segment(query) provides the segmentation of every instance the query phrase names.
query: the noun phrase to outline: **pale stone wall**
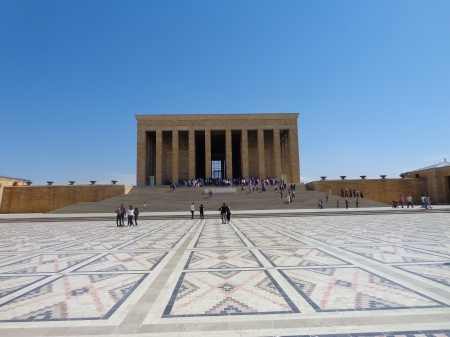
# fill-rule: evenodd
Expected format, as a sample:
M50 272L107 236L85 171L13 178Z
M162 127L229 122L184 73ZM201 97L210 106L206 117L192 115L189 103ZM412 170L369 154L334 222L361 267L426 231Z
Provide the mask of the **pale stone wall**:
M418 175L419 179L423 179L427 181L427 189L426 193L429 194L432 202L440 203L441 204L450 203L450 168L444 168L431 169L419 171L408 172L406 175L407 178L416 178L416 175Z
M2 202L3 191L4 187L6 187L13 186L15 182L18 186L24 186L25 184L25 180L19 179L8 178L4 178L0 177L0 206Z
M54 185L50 186L23 186L5 187L3 190L3 198L0 207L0 213L44 213L80 202L94 202L104 200L122 194L126 194L130 191L131 187L123 185L69 185L63 186Z
M332 180L316 181L308 183L307 187L314 190L319 190L327 194L331 188L333 195L340 196L341 194L341 188L345 189L346 188L358 191L363 191L364 198L388 204L392 204L392 200L399 200L399 196L403 195L406 204L406 197L410 194L413 198L414 204L420 204L420 197L427 193L426 183L426 179L420 179L400 178L398 179L372 179L338 180Z

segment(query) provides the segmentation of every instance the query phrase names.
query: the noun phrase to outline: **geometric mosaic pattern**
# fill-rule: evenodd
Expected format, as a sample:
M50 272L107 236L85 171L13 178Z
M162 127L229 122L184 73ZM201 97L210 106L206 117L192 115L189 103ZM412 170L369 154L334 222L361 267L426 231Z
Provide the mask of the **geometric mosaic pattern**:
M444 304L428 298L402 286L384 278L359 268L310 268L312 269L289 270L281 271L286 278L295 288L317 311L352 310L372 310L390 308L425 308L446 306Z
M262 266L251 251L227 250L217 250L211 251L204 250L200 251L191 252L191 254L186 265L185 269L219 269L242 268L249 268L262 267Z
M131 292L132 288L143 278L142 274L95 274L91 275L73 275L63 276L55 280L51 281L12 300L0 307L0 321L24 321L47 320L90 319L100 319L112 314L115 305Z
M348 264L342 260L324 252L318 249L312 248L293 248L291 249L263 250L260 251L269 261L273 266L309 266L332 265L343 265Z
M114 213L110 221L29 222L0 225L0 322L0 336L85 335L134 336L164 335L169 336L237 335L248 336L358 336L445 336L450 326L450 243L450 216L433 212L420 214L384 215L324 216L237 218L223 226L218 216L203 221L187 219L176 220L139 220L139 226L130 228L115 227ZM26 328L18 331L7 331L5 327ZM28 332L34 327L41 329L34 334ZM78 327L72 320L83 320ZM388 320L392 326L382 326Z
M393 263L406 262L404 263L416 262L441 261L446 260L445 258L415 250L410 248L390 245L391 246L374 246L352 247L351 248L347 247L343 249L371 259L385 263Z
M289 313L300 312L295 305L286 301L286 296L273 278L266 271L217 271L182 274L164 313L164 317L211 315L235 315L269 313Z
M44 254L35 256L25 259L0 267L0 273L4 273L25 274L30 273L53 272L60 272L70 267L96 255L97 254L84 254L62 253L55 254Z
M77 270L78 272L87 271L101 271L103 272L132 271L153 270L167 253L159 251L145 252L120 252L110 253L100 258Z
M419 275L431 280L441 283L445 285L450 286L450 262L444 264L435 264L417 265L397 266L397 268Z

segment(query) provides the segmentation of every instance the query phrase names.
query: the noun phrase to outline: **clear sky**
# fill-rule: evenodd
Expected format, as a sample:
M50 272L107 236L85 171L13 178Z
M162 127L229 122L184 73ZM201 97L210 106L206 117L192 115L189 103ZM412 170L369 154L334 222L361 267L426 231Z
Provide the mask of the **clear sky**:
M112 178L128 184L135 183L136 157L136 114L202 114L299 112L299 135L302 178L312 181L323 175L336 179L342 174L354 179L363 174L377 179L381 173L395 178L402 172L438 163L450 158L450 1L382 1L298 1L69 1L37 1L1 0L0 8L0 174L31 179L36 185L51 180L58 184L66 184L70 179L84 184L91 180L108 183Z

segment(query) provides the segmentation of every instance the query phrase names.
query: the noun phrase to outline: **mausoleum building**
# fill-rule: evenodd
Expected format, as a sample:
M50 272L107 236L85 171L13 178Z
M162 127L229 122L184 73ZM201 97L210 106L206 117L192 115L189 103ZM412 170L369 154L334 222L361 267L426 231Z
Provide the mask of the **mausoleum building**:
M159 185L169 181L177 182L185 180L201 178L216 178L229 179L255 177L262 179L269 178L283 178L286 183L300 183L299 153L297 119L299 113L280 113L276 114L167 115L137 115L137 185Z

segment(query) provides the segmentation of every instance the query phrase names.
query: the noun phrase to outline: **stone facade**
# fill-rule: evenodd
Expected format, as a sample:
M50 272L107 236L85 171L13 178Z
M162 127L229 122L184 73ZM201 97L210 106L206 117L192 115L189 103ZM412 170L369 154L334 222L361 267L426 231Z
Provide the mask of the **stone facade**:
M148 185L152 182L150 177L155 177L155 184L159 185L169 181L176 182L189 179L218 177L231 179L243 177L280 178L284 177L287 183L300 183L300 174L298 136L297 123L298 113L286 113L284 114L176 115L137 115L137 185ZM217 163L212 169L212 162Z
M123 185L68 185L64 186L58 185L50 186L13 186L4 188L2 202L0 205L0 213L43 213L47 212L81 202L94 202L104 200L122 194L126 194L130 191L131 187Z
M399 196L403 195L405 199L410 194L413 198L413 203L420 204L421 196L429 194L432 204L450 204L450 164L445 162L436 165L402 174L403 178L391 179L366 179L344 180L324 180L311 182L307 184L308 188L321 191L327 194L331 188L333 195L341 196L341 187L364 192L364 197L376 201L391 204L393 200L399 200Z
M18 178L3 176L0 175L0 206L2 202L3 191L4 187L15 186L24 186L27 181L29 181L30 180L19 178Z

